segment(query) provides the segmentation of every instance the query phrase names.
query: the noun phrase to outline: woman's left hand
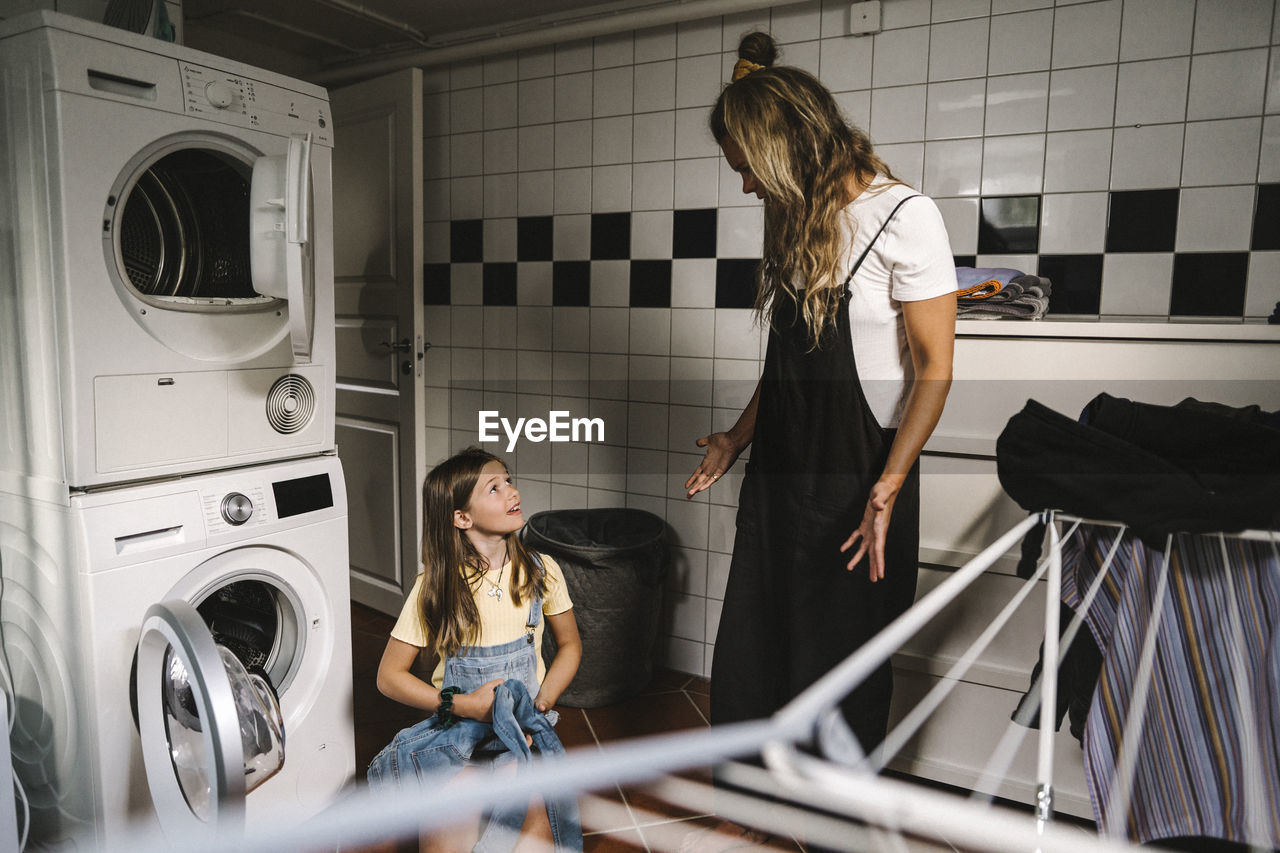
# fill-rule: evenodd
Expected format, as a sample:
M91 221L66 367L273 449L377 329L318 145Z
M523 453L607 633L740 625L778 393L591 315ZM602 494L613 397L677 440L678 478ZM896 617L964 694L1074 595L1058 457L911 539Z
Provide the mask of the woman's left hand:
M882 478L872 486L861 524L841 546L841 552L846 552L857 543L857 549L845 568L851 571L863 556L869 552L870 581L874 582L884 577L884 547L893 507L901 484Z

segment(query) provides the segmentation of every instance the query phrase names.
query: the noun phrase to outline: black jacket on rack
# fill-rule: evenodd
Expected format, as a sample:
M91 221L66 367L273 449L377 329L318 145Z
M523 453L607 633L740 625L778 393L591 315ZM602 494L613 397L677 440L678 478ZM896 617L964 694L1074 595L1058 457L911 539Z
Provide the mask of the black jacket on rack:
M1166 533L1227 531L1273 527L1280 523L1280 417L1254 407L1234 408L1189 398L1174 406L1158 406L1101 394L1088 404L1076 422L1031 399L1009 421L997 441L997 470L1002 487L1020 506L1031 511L1052 508L1083 517L1124 522L1152 547L1162 547Z

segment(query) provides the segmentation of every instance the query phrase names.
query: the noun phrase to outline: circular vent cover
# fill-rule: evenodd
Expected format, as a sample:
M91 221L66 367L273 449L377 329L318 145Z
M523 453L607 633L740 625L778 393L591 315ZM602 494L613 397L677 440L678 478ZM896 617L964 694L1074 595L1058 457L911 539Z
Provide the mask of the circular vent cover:
M266 397L266 412L269 423L278 432L284 434L294 433L306 427L311 420L315 410L315 396L311 383L302 376L295 374L288 374L281 377L273 384Z

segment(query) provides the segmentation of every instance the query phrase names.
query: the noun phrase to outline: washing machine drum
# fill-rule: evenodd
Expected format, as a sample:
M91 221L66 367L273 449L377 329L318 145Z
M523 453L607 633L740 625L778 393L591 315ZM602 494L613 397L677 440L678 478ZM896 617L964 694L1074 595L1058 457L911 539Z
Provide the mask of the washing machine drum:
M251 281L249 235L249 198L251 174L249 166L223 154L195 148L176 151L159 159L140 176L124 201L119 234L120 259L130 286L145 296L221 299L257 298Z
M235 654L249 671L265 671L271 659L279 626L278 606L270 591L262 583L251 581L236 581L221 587L197 606L197 610L207 625L215 641Z

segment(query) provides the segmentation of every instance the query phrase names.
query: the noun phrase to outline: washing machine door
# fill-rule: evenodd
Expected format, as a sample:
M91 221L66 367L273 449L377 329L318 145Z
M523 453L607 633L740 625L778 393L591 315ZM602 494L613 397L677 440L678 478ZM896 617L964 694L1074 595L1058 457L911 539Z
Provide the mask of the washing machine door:
M200 614L189 604L177 599L150 606L142 625L138 649L136 696L141 746L149 788L161 827L170 838L190 838L208 834L231 835L242 832L244 797L280 769L284 760L284 729L278 702L268 682L259 675L249 674L234 653L215 642Z

